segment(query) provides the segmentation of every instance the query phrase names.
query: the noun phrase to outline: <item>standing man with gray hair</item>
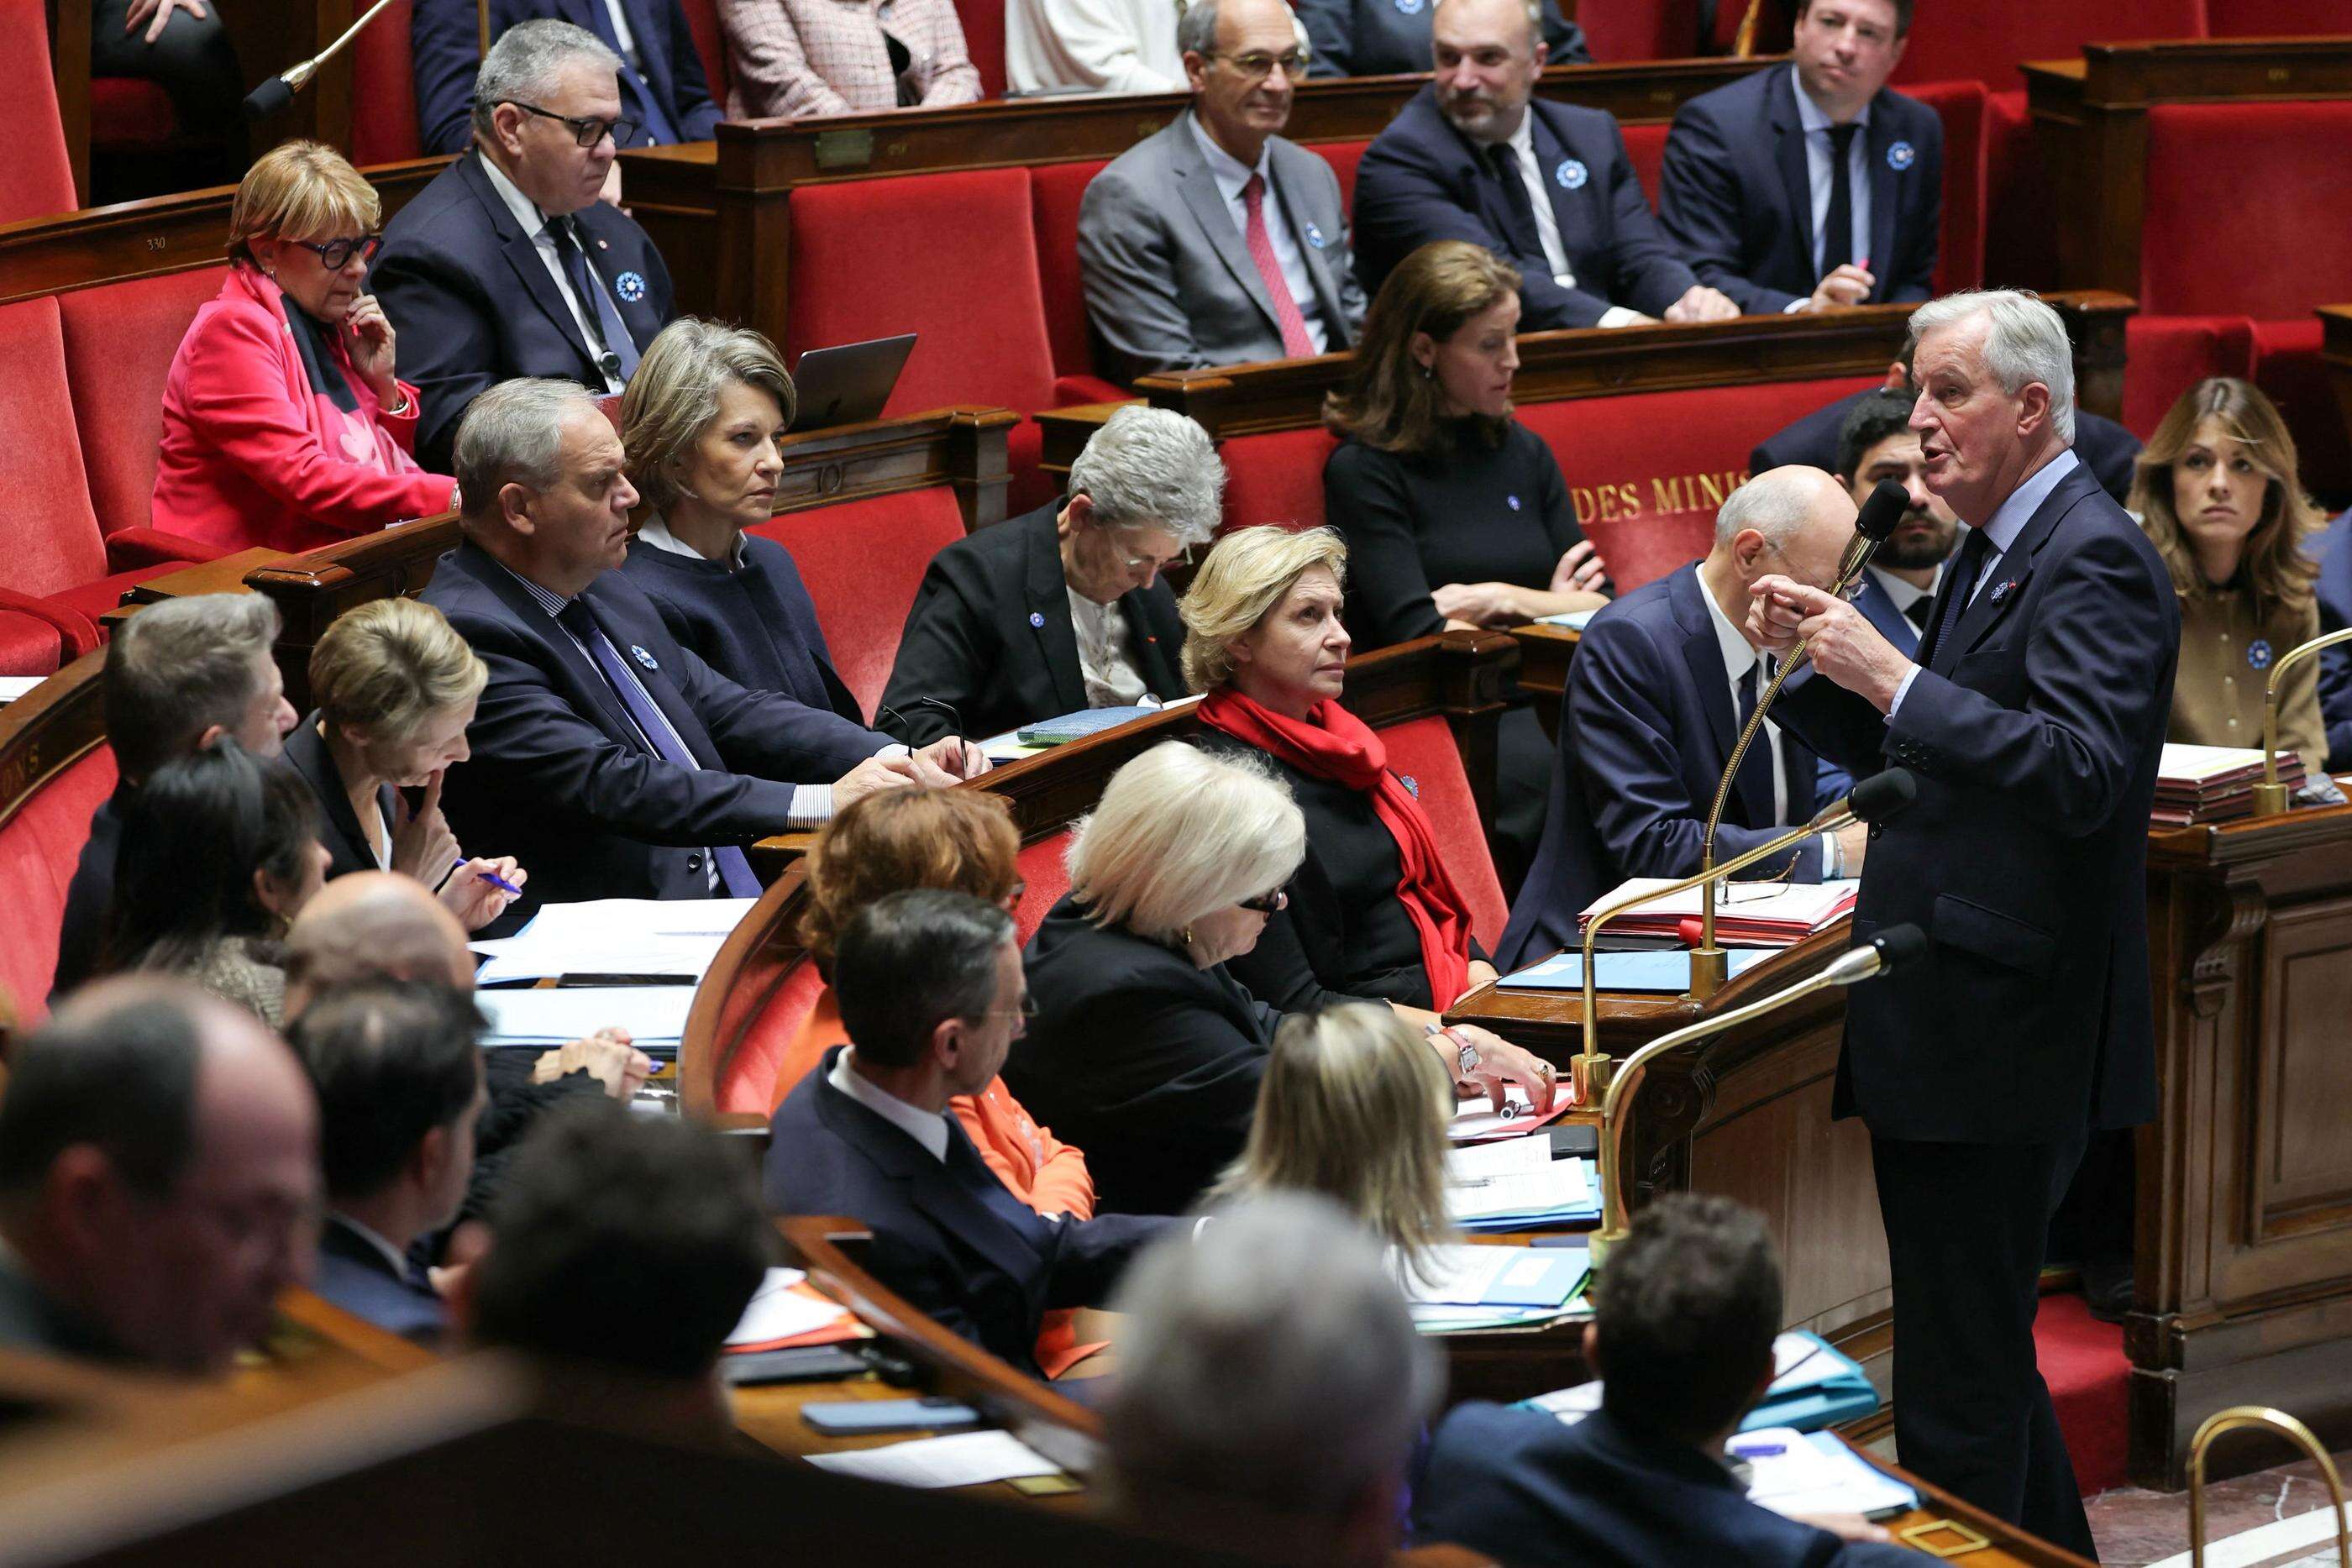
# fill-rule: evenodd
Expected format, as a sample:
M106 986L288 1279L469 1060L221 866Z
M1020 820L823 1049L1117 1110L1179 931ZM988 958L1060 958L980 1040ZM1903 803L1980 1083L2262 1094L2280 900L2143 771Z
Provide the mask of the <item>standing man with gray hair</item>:
M975 532L939 551L919 589L878 711L883 724L914 745L955 733L986 737L1028 723L1094 708L1174 699L1187 691L1178 664L1185 634L1162 570L1210 540L1220 522L1224 470L1204 429L1175 412L1126 405L1095 433L1072 466L1066 500Z
M444 810L457 833L517 846L539 870L492 932L514 928L544 898L756 896L761 891L742 848L768 832L822 824L835 808L874 789L912 782L947 785L986 764L952 737L919 754L833 713L734 684L674 642L654 603L621 571L635 493L625 478L621 442L588 392L567 382L526 379L497 386L476 400L456 441L466 541L442 559L423 600L441 610L491 671L467 734L473 758L445 785Z
M1853 605L1780 573L1753 582L1748 634L1776 653L1811 637L1813 667L1778 709L1790 727L1856 774L1899 763L1917 777L1917 804L1872 834L1853 934L1911 922L1931 936L1932 960L1851 996L1836 1107L1868 1126L1893 1273L1896 1437L1901 1463L1978 1505L2073 1552L2094 1552L2074 1473L2036 1360L2032 1332L2047 1224L2095 1130L2128 1127L2155 1115L2154 1030L2147 941L2146 834L2179 653L2180 615L2166 567L2143 533L2073 454L2072 350L2057 313L2028 293L1959 293L1921 307L1911 321L1925 484L1974 529L1944 577L1915 658L1902 655Z
M1821 469L1789 467L1761 475L1737 489L1719 510L1711 554L1604 606L1589 624L1569 678L1543 838L1495 959L1504 973L1576 941L1578 913L1627 877L1683 877L1698 870L1705 823L1738 734L1754 711L1771 671L1742 630L1752 582L1777 572L1819 587L1832 584L1857 514L1843 487ZM1718 861L1738 854L1814 814L1817 755L1769 719L1744 758L1716 839ZM1859 825L1820 838L1758 872L1804 883L1859 873L1866 841Z
M411 351L404 363L424 402L415 445L419 460L436 472L448 472L457 425L474 398L499 381L524 376L562 376L602 394L621 392L645 348L675 314L671 276L649 236L625 213L598 202L619 147L636 132L622 107L619 57L591 32L565 22L541 19L511 27L493 45L476 78L473 109L474 148L446 169L390 222L369 285Z
M1305 61L1289 7L1280 0L1195 0L1178 23L1178 40L1194 101L1190 110L1111 162L1087 184L1077 230L1078 256L1090 319L1122 380L1147 373L1309 356L1349 349L1361 325L1367 301L1353 272L1346 214L1336 175L1327 162L1282 137Z
M1337 1206L1317 1195L1284 1192L1257 1198L1218 1216L1190 1243L1180 1233L1156 1245L1131 1270L1112 1307L1123 1318L1118 1372L1103 1415L1117 1508L1134 1524L1195 1542L1237 1550L1262 1561L1360 1568L1388 1562L1395 1549L1409 1455L1444 1386L1443 1362L1415 1331L1394 1274L1371 1238Z

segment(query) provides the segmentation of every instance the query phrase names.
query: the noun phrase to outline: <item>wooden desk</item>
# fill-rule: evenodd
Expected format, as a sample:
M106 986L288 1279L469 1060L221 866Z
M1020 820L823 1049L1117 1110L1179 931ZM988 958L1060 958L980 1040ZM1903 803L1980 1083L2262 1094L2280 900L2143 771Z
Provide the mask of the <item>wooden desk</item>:
M2341 414L2347 427L2352 427L2352 304L2324 306L2317 312L2323 327L2323 357Z
M1510 633L1518 643L1521 656L1517 678L1518 689L1530 697L1548 735L1557 741L1568 670L1580 641L1581 632L1574 628L1538 623L1511 628Z
M142 580L126 591L120 604L100 615L100 622L110 632L140 608L173 598L225 592L240 593L250 591L246 580L250 572L285 559L281 551L265 547L257 547Z

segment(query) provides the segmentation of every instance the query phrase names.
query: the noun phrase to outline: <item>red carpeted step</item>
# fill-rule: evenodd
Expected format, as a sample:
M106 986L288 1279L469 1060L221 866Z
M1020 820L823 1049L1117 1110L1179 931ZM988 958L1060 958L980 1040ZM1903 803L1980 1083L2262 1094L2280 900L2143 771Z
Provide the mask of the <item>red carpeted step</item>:
M2123 1350L2121 1327L2092 1318L2083 1296L2071 1291L2042 1296L2034 1327L2040 1370L2049 1388L2082 1492L2085 1497L2126 1483L2127 1362Z

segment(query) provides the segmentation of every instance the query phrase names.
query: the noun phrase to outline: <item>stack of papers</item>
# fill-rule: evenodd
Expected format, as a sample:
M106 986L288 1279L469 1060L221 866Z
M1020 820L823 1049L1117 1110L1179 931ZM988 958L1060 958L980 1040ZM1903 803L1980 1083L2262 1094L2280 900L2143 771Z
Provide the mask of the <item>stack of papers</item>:
M622 976L665 979L689 986L703 977L723 943L756 902L749 898L668 901L618 899L547 904L514 936L473 942L472 949L488 959L477 972L478 986L549 978Z
M1718 941L1761 947L1789 946L1850 915L1858 891L1858 880L1841 880L1809 885L1780 883L1730 883L1717 889L1716 931ZM1682 934L1685 923L1701 919L1701 890L1692 887L1675 894L1652 898L1615 916L1604 929L1611 933ZM1674 879L1637 878L1626 881L1579 914L1579 931L1594 914L1627 896L1672 886Z
M29 694L46 677L33 676L0 676L0 706L16 701Z
M2263 754L2261 749L2167 744L2162 749L2150 825L2171 828L2243 818L2252 813L2252 788L2263 779ZM2305 772L2300 756L2291 751L2278 752L2278 779L2292 793L2303 785Z
M1917 1491L1876 1468L1831 1433L1801 1434L1787 1427L1769 1427L1736 1436L1727 1447L1732 1457L1749 1465L1748 1500L1785 1517L1850 1513L1870 1517L1901 1513L1919 1506Z
M1061 1468L1003 1430L950 1434L852 1451L808 1455L808 1463L835 1472L910 1488L935 1489L981 1484L1000 1480L1059 1474Z
M808 1286L803 1270L772 1267L724 1343L728 1354L748 1354L807 1345L833 1343L870 1334L848 1310Z
M1820 1432L1830 1426L1867 1416L1878 1407L1877 1395L1860 1365L1810 1332L1792 1331L1780 1333L1774 1342L1775 1378L1762 1400L1742 1419L1740 1433L1757 1437L1759 1447L1769 1447L1769 1433ZM1523 1401L1528 1407L1548 1411L1571 1426L1601 1406L1604 1385L1598 1379ZM1731 1445L1740 1453L1745 1437Z
M1690 989L1691 957L1688 950L1677 947L1664 950L1595 952L1595 986L1597 991L1683 994ZM1505 988L1542 990L1581 991L1583 970L1581 951L1570 948L1526 969L1503 977L1499 983ZM1728 974L1733 978L1771 956L1771 948L1727 948ZM1612 936L1627 915L1605 929Z
M1417 1328L1423 1333L1445 1333L1502 1328L1538 1328L1583 1314L1578 1302L1591 1272L1586 1249L1459 1245L1433 1249L1435 1279L1428 1282L1402 1269L1399 1274Z
M1496 1113L1488 1096L1481 1093L1458 1103L1449 1131L1449 1138L1455 1144L1486 1142L1524 1134L1558 1119L1572 1108L1567 1083L1563 1082L1556 1086L1551 1111L1537 1113L1518 1090L1509 1091L1503 1112Z
M676 1056L695 994L694 987L680 985L505 989L477 992L476 1000L491 1026L481 1040L486 1048L529 1047L545 1049L592 1036L602 1028L615 1027L627 1030L637 1049L656 1057Z
M1584 630L1598 612L1596 609L1549 615L1538 618L1537 623L1559 626L1580 631Z
M1460 1228L1475 1231L1506 1231L1597 1225L1601 1210L1589 1161L1581 1158L1552 1159L1549 1135L1531 1135L1455 1148L1448 1154L1448 1213Z

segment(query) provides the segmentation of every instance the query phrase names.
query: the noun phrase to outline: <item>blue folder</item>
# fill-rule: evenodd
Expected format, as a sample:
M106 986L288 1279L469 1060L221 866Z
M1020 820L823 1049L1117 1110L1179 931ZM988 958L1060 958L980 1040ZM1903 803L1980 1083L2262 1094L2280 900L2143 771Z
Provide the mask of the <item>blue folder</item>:
M1799 1331L1814 1346L1809 1358L1773 1384L1764 1397L1741 1422L1742 1431L1779 1427L1809 1433L1873 1414L1880 1406L1877 1391L1860 1364L1834 1349L1817 1335Z
M1596 953L1595 984L1598 990L1683 994L1690 989L1690 952L1679 949ZM1498 982L1503 988L1546 990L1579 990L1582 983L1582 956L1580 950L1570 950L1504 977ZM1771 956L1779 949L1758 948L1727 948L1728 976L1735 977Z

